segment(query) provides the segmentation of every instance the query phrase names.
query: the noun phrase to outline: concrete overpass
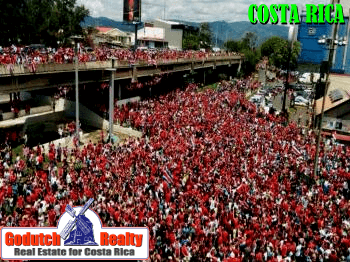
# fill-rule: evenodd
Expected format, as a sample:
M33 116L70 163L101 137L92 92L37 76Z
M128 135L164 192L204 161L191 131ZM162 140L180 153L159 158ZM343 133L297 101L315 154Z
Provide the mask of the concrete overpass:
M39 64L34 72L23 65L15 65L11 66L7 65L0 66L0 93L6 94L23 91L30 91L48 88L55 88L59 86L70 86L75 84L75 76L74 72L75 68L75 64ZM243 57L239 56L219 56L202 59L180 59L168 61L158 61L157 66L144 63L139 63L131 66L127 61L115 61L114 66L116 70L115 80L130 79L136 79L141 77L157 75L163 73L187 72L201 69L235 65L239 71ZM88 62L79 64L79 84L96 83L110 80L110 71L105 70L112 67L112 61L104 62Z

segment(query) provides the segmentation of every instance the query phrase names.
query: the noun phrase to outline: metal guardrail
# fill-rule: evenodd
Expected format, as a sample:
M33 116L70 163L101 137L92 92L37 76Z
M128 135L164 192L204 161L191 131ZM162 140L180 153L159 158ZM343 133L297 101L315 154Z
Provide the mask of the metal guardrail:
M0 77L2 77L17 75L44 74L52 73L69 72L75 70L75 64L68 63L66 64L40 64L36 65L35 71L28 66L22 64L20 65L0 65ZM210 57L201 59L191 58L185 58L173 59L169 60L161 59L157 61L157 66L175 64L195 62L207 62L222 61L242 59L242 56L214 56ZM94 62L79 63L79 71L83 71L103 69L112 67L112 61L98 61ZM147 61L139 61L135 64L131 64L127 61L117 60L115 64L115 68L129 68L132 66L138 67L151 66Z

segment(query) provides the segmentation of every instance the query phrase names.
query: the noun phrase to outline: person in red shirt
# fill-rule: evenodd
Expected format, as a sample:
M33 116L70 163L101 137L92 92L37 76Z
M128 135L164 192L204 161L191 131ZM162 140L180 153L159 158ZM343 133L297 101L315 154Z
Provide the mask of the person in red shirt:
M49 223L50 226L54 226L56 221L56 213L54 209L50 209L48 213L48 217Z
M333 250L329 256L329 262L338 262L339 260L338 256L337 256L335 251Z

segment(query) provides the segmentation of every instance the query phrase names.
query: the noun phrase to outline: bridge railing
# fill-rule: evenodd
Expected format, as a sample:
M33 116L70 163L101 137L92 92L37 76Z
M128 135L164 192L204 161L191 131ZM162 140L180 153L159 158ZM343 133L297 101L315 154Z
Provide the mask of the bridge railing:
M75 69L75 63L59 64L51 63L53 64L38 64L34 66L22 64L18 65L0 65L0 76L22 75L35 74L44 74L48 73L74 71ZM235 55L237 56L213 56L202 58L184 58L170 59L168 60L164 59L160 59L156 61L156 65L161 65L181 63L198 62L232 60L239 60L243 57ZM112 61L97 61L95 62L79 63L78 67L79 71L95 70L107 68L112 68ZM147 61L140 60L133 64L126 60L115 60L115 68L122 68L136 66L153 66Z

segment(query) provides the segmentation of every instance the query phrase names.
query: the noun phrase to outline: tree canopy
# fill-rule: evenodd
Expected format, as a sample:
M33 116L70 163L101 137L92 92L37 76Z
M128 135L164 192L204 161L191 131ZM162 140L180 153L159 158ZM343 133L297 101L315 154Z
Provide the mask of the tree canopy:
M243 53L245 57L245 61L242 65L242 71L247 75L255 71L256 65L259 61L261 57L260 50L256 48L258 38L255 32L246 32L243 37L239 41L233 40L229 40L224 43L224 47L229 51L234 52L239 52Z
M210 49L211 49L212 46L213 34L210 28L208 23L202 23L201 22L200 27L198 32L184 32L183 43L183 49L194 50L198 50L199 48Z
M266 40L261 46L261 55L264 56L269 57L269 62L270 64L282 69L286 69L288 65L289 48L288 47L289 44L287 40L280 37L275 36ZM294 42L290 57L290 68L292 69L296 67L297 63L297 59L300 53L301 47L299 42Z
M200 46L201 48L205 48L206 49L211 48L212 44L213 36L213 34L210 28L208 23L201 23L200 26L199 34Z
M184 35L183 42L183 49L190 50L198 50L199 48L200 43L198 34L189 34L185 36Z
M257 47L257 43L258 37L256 33L252 32L246 32L243 37L242 40L242 45L245 49L248 48L253 49Z
M242 45L241 41L229 40L224 43L224 48L232 52L240 52L242 49Z
M233 40L229 40L225 42L224 46L228 51L239 52L244 53L245 57L245 61L242 69L247 71L245 73L249 74L255 70L255 66L259 61L263 57L269 57L269 64L277 67L282 69L286 69L288 65L289 55L289 41L280 37L274 36L268 39L264 42L257 48L257 37L255 33L250 32L246 32L244 36L239 41ZM294 42L291 50L290 57L290 69L292 70L296 68L297 64L297 60L301 50L301 46L299 42Z
M18 0L14 1L0 0L0 4L2 8L1 12L0 21L1 25L0 32L2 36L0 40L0 45L7 46L13 44L44 44L52 46L56 46L58 41L63 44L69 43L69 37L73 35L82 34L82 28L80 24L89 13L85 7L76 5L76 0Z

